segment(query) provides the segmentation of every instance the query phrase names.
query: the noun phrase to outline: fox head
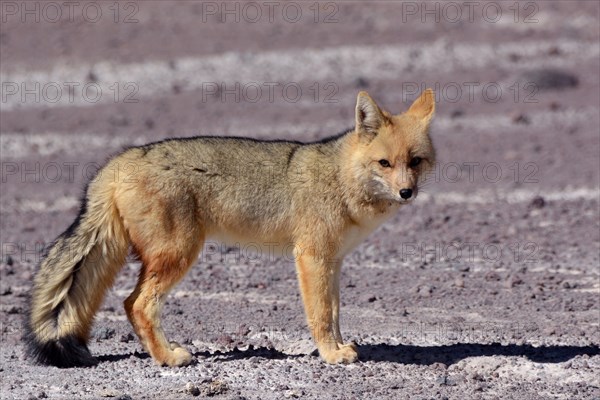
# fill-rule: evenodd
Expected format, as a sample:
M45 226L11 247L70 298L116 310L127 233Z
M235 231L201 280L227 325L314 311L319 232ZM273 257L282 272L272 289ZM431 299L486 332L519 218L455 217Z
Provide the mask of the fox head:
M404 203L414 200L418 193L418 185L435 164L435 153L429 135L429 127L435 108L434 92L427 88L406 112L394 116L381 109L366 92L360 92L357 97L355 136L350 163L353 177L371 200Z

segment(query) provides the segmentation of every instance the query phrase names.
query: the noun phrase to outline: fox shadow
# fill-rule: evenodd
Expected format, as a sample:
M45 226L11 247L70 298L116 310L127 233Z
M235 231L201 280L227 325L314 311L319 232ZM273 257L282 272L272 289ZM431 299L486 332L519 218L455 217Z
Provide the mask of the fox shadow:
M531 361L539 363L558 363L567 361L577 356L582 355L594 356L600 354L600 347L592 345L588 346L541 346L537 347L527 344L519 345L515 344L503 345L497 343L487 344L465 343L459 343L450 345L428 346L369 344L358 346L359 361L388 362L417 365L431 365L437 363L451 365L469 357L500 356L508 356L525 357ZM284 359L305 357L302 355L290 355L275 349L250 345L247 349L243 350L236 348L232 350L215 352L203 351L194 353L195 360L193 363L202 362L197 359L217 356L222 361L230 361L248 359L254 357L268 359ZM101 362L113 362L125 359L133 356L142 359L151 358L147 353L136 352L132 353L116 355L104 355L97 358ZM311 355L315 357L319 354L315 351Z
M222 361L231 361L255 357L267 359L285 359L302 357L305 355L290 355L273 348L261 347L250 345L247 349L243 350L236 348L226 351L217 351L213 352L205 351L199 351L192 354L194 357L192 364L196 364L198 358L218 357ZM134 351L130 353L121 354L101 355L96 358L101 363L106 362L115 362L127 359L133 357L140 359L151 359L150 355L145 352Z
M384 362L393 362L402 364L429 365L436 363L451 365L456 363L463 359L470 357L499 356L508 356L525 357L531 361L539 363L558 363L567 361L579 355L587 355L591 356L600 354L600 346L541 346L537 347L527 344L520 345L514 344L502 345L498 343L487 344L467 343L459 343L450 345L428 346L373 344L359 346L359 360L363 361Z

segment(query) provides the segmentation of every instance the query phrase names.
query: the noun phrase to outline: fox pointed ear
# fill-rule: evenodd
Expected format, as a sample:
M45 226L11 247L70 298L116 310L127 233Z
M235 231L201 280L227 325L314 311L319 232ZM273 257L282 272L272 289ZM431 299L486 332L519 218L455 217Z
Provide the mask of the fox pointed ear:
M371 136L377 135L377 131L384 122L384 115L378 106L370 96L364 90L358 93L356 108L355 110L356 130L357 132Z
M426 123L429 123L434 113L435 109L435 97L434 92L430 87L421 94L419 98L414 101L407 112L407 114L410 114L422 120Z

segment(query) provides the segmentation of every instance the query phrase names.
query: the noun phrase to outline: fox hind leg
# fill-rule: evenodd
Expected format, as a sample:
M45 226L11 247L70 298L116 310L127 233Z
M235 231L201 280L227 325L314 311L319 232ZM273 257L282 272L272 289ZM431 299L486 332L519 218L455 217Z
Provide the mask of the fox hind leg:
M168 343L160 322L161 310L167 295L171 288L182 279L196 260L203 243L199 238L194 238L193 244L189 241L172 243L172 247L156 253L149 252L140 254L143 263L138 282L134 290L124 303L128 317L143 345L153 358L161 365L178 366L188 365L191 361L191 354L177 343L173 342ZM182 248L186 243L192 247ZM178 249L175 243L180 244Z

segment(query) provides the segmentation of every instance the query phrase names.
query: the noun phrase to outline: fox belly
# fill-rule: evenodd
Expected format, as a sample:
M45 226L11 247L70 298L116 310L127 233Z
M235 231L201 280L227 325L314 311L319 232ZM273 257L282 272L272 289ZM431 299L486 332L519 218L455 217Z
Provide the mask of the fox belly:
M208 233L205 245L205 255L216 252L226 252L228 248L234 247L238 249L240 257L248 259L265 258L269 260L280 258L290 261L294 261L294 255L295 243L284 235L269 235L265 237L246 235L225 230L213 230Z

